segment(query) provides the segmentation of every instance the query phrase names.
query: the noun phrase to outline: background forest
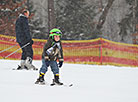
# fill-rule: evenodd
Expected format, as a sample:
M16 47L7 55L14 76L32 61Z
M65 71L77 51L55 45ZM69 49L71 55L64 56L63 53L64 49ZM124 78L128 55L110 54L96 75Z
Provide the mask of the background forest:
M26 8L31 12L31 15L29 21L31 32L33 38L46 39L48 38L49 25L51 24L51 21L53 21L53 27L57 27L63 31L63 34L62 39L67 40L82 40L93 39L98 37L102 37L110 40L118 42L131 43L137 43L135 39L137 39L138 27L138 0L0 0L0 34L9 35L15 36L14 25L15 27L15 22L21 11ZM54 8L54 13L52 16L54 20L51 20L49 14L50 10L53 10ZM53 4L52 8L48 8L52 6L51 5L50 3L54 3Z

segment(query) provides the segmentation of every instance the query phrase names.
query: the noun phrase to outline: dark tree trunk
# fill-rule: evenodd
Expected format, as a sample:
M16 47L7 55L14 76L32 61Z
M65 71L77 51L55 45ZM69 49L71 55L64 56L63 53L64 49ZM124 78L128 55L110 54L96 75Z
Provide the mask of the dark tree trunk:
M96 27L94 31L94 37L99 37L100 36L102 32L101 31L102 28L104 23L105 23L106 19L108 13L110 8L111 8L112 5L115 0L108 0L108 2L106 6L105 6L103 11L102 9L102 13L100 17Z
M48 0L48 31L49 31L53 28L54 28L56 24L56 20L54 12L54 0Z

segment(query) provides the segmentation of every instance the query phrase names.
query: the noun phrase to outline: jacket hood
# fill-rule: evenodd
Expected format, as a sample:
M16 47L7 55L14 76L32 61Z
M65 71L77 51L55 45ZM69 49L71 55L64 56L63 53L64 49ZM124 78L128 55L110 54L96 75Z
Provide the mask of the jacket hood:
M25 15L21 14L20 13L19 17L26 17L27 18Z

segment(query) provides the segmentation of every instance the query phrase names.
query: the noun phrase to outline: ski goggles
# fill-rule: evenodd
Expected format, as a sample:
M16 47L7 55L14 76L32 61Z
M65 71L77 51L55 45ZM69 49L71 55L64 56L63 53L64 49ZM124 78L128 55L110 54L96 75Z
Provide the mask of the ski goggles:
M52 32L51 31L50 36L58 35L56 36L61 36L62 34L62 32Z

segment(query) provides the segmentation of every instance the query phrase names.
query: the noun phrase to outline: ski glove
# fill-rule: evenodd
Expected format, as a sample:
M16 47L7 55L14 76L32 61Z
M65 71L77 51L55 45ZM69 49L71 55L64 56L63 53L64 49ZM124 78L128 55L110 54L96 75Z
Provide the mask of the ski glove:
M32 40L31 39L30 44L33 45L34 41Z
M59 61L58 66L60 69L62 67L63 63L63 61Z
M33 43L33 40L31 40L26 42L20 45L22 45L23 46L29 43L29 45L33 45L34 41Z

